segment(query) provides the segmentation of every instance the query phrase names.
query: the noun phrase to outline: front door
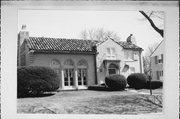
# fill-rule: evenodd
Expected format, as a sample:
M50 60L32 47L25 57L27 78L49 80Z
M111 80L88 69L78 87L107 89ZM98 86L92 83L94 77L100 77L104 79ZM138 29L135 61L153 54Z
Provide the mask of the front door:
M116 74L116 69L114 68L109 68L108 71L109 71L109 75Z
M114 64L110 64L108 68L108 74L111 75L119 73L118 72L118 67Z

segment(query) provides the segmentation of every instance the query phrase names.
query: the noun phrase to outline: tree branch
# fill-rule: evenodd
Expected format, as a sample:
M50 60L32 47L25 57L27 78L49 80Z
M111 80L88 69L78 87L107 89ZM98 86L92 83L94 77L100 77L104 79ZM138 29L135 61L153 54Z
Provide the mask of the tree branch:
M156 26L151 18L147 16L147 14L143 11L139 11L150 23L151 25L154 29L155 30L163 37L164 35L163 31L164 32L162 29L160 29Z

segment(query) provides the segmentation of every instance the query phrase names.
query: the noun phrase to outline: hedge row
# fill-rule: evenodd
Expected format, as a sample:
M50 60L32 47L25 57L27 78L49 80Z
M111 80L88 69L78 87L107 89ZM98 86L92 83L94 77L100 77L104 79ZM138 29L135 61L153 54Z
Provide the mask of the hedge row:
M145 89L150 89L150 85L151 87L151 89L157 89L162 87L163 86L163 82L159 80L152 80L150 84L150 82L148 78L145 74L139 73L134 73L130 75L129 75L127 79L128 84L131 88L140 89L147 88Z
M149 82L148 78L145 74L141 73L134 73L130 75L127 78L127 79L122 75L110 75L106 77L105 78L105 84L101 85L91 86L88 87L89 90L96 90L103 91L112 90L110 91L115 90L123 90L125 89L127 84L128 84L130 88L141 89L150 89L150 85L152 89L162 88L161 87L163 86L163 82L159 80L152 80L150 84L150 80Z
M157 89L163 87L163 82L159 80L152 80L151 83L151 85L150 85L150 81L147 81L146 85L145 86L146 89L150 89L150 86L151 86L151 89Z

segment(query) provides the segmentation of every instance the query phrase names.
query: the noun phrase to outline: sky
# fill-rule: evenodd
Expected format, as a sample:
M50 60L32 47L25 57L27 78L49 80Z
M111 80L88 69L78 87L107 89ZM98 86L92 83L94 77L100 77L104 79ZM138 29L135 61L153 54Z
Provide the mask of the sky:
M112 31L116 33L121 39L121 41L126 41L126 38L131 34L133 34L138 46L142 47L144 50L144 54L149 46L156 43L160 43L163 38L152 28L147 20L137 11L92 11L87 11L79 10L81 11L63 10L19 10L18 13L18 33L21 29L22 25L26 25L30 36L39 37L64 38L68 38L77 39L81 38L80 35L81 31L94 28L92 29L102 28L105 30ZM161 24L162 26L163 22L156 21L157 25Z

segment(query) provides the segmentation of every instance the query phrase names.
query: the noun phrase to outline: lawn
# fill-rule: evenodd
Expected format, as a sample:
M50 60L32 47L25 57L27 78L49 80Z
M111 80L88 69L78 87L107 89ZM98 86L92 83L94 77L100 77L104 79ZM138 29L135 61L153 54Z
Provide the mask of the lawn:
M17 99L17 106L18 104L17 111L19 113L52 113L57 114L55 113L62 114L136 114L157 113L161 113L162 111L162 91L161 89L155 90L153 90L153 95L149 95L149 90L145 90L145 89L136 91L131 89L127 89L129 90L121 91L94 91L90 90L72 91L62 91L58 92L53 95L51 95L43 97L37 97L21 98Z

